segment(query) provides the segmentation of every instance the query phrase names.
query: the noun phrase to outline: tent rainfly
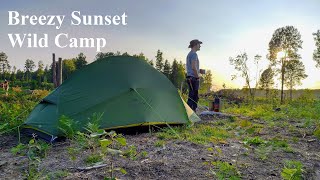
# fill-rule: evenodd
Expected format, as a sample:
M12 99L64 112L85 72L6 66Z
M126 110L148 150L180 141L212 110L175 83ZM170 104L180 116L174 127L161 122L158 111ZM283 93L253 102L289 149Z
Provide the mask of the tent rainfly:
M186 124L201 120L199 118L182 99L175 87L166 76L156 70L145 61L134 57L126 56L114 56L98 60L84 67L75 73L41 101L33 110L22 126L23 131L29 134L36 133L39 137L49 141L53 141L59 137L65 136L59 127L59 118L64 115L74 120L80 131L85 131L84 127L90 120L88 117L95 113L103 113L100 123L100 128L108 130L127 127L157 125Z

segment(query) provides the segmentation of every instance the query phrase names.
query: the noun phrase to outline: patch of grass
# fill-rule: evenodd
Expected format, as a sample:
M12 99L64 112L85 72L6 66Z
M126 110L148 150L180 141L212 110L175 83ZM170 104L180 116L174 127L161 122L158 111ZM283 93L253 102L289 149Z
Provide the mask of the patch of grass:
M319 139L320 141L320 126L318 126L313 133L313 135Z
M210 147L206 149L213 154L213 155L217 157L223 154L223 153L221 149L222 148L216 147Z
M288 153L293 153L294 151L290 145L288 144L287 140L283 139L279 139L275 137L276 138L271 139L269 143L270 143L271 146L272 144L273 149L279 149L279 148Z
M292 137L293 144L294 143L300 142L298 141L300 140L296 137Z
M184 126L180 127L164 128L160 131L161 132L156 133L157 137L162 140L167 139L181 139L181 135L183 135L187 130L188 132L188 128Z
M294 153L295 152L293 148L290 146L286 147L284 149L285 152L290 153Z
M175 127L171 129L169 128L165 128L160 132L157 133L157 137L161 140L168 139L178 139L185 140L198 144L207 144L211 142L214 143L224 143L227 138L231 137L231 135L227 130L222 127L213 127L209 125L197 124L196 125L190 128L184 127Z
M285 148L289 147L289 146L286 140L276 138L272 138L274 139L271 139L270 144L271 142L272 146L278 148L276 147L281 148Z
M284 180L300 180L302 179L303 167L302 163L298 161L290 160L286 160L284 164L284 167L281 172L281 175Z
M253 124L248 120L242 120L238 122L238 125L243 128L251 126Z
M237 118L238 117L233 116L229 116L227 120L229 121L227 122L236 122Z
M268 146L264 144L260 144L262 145L259 145L257 149L255 151L259 159L263 160L263 161L267 159L269 154L270 154L272 150L271 146Z
M140 155L142 156L140 157L146 158L148 156L148 152L146 151L141 151Z
M103 160L102 156L99 154L92 154L88 156L84 159L85 164L90 165L100 162L104 161Z
M251 105L242 104L240 108L238 107L228 107L224 109L224 112L243 115L248 116L254 118L258 118L263 119L269 121L275 121L291 119L293 120L298 119L308 119L312 120L320 119L320 100L311 100L306 101L302 99L296 99L291 102L284 105L278 106L282 110L278 111L274 111L274 105L266 100L263 100L259 102L256 102L253 106Z
M20 154L21 155L25 155L26 152L23 151L27 148L27 146L21 143L20 143L16 146L11 148L11 153L13 153L15 155Z
M246 138L244 141L245 144L250 145L255 145L257 146L262 144L266 144L269 143L265 140L264 140L258 136L256 136L252 138Z
M132 145L130 146L129 147L126 151L125 150L123 154L125 157L129 157L131 160L135 160L139 157L137 157L138 154L136 146Z
M53 172L49 172L46 177L46 179L50 179L48 180L55 179L62 179L63 177L67 177L69 174L69 172L65 170L60 170Z
M215 167L216 171L214 171L214 173L217 179L222 180L228 179L233 180L239 180L241 179L240 174L237 169L236 167L231 164L227 162L215 161L217 162L212 162L211 164Z
M163 140L157 140L157 142L156 140L154 144L155 146L156 147L163 147L165 145L165 141Z

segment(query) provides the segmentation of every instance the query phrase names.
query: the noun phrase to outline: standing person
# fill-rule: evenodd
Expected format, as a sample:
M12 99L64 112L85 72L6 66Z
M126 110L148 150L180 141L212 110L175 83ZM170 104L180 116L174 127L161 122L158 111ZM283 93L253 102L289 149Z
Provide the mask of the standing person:
M197 107L198 99L199 99L198 95L199 85L199 75L200 71L199 66L199 61L197 53L200 49L202 42L197 39L193 39L195 40L190 41L188 48L191 48L191 50L188 54L186 58L187 80L186 78L189 88L189 94L187 103L191 108L194 111L196 111Z

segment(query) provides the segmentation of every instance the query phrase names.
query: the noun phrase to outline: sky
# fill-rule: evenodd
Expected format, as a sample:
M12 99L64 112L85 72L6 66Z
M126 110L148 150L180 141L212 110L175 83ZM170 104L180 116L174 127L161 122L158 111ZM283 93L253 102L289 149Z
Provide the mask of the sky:
M266 56L268 52L268 44L274 31L278 28L290 25L295 26L301 34L303 43L299 51L306 69L307 77L298 88L320 88L320 69L316 69L312 56L315 46L312 34L320 29L319 12L320 0L258 0L201 0L197 1L185 0L141 0L137 1L127 0L112 1L108 0L93 0L89 1L79 0L72 0L64 1L60 0L52 1L29 0L28 2L15 0L3 0L0 7L0 51L5 52L11 65L22 69L26 59L31 59L37 62L41 59L46 65L51 62L53 52L58 57L65 59L76 57L81 51L85 54L89 62L93 61L96 54L96 48L57 48L54 43L54 37L60 33L67 33L70 38L90 37L97 38L106 38L107 44L102 52L114 51L127 52L132 55L142 52L150 59L154 59L158 48L162 51L165 58L172 62L174 58L185 63L186 55L191 50L187 48L190 40L199 38L203 43L201 49L198 53L201 68L211 70L213 75L213 89L220 88L224 82L228 88L240 88L245 84L240 78L231 82L231 75L236 73L234 69L229 62L229 58L244 52L248 54L250 62L257 53L263 57L259 69L267 68L268 62ZM58 31L53 26L27 25L8 26L8 11L18 11L20 15L65 15L66 19ZM95 26L70 26L72 11L80 11L82 15L121 15L125 12L127 16L127 25ZM49 35L49 48L40 48L12 47L7 34L29 33L41 35L45 33ZM255 74L255 68L250 64L252 78ZM276 85L280 86L280 81L276 79Z

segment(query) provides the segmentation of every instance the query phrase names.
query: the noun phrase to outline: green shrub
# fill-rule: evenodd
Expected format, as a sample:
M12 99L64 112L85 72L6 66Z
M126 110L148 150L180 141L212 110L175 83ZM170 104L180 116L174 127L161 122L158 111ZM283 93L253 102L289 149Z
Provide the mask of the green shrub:
M320 141L320 126L318 126L315 130L313 134L313 135L319 139Z
M281 172L281 175L284 180L300 180L302 179L303 167L302 163L298 161L290 160L286 160L288 161L285 161L284 167Z
M212 165L217 169L215 174L216 174L217 179L222 180L228 179L233 180L239 180L241 179L240 174L237 170L236 167L231 164L227 162L215 161L217 162L212 162Z

